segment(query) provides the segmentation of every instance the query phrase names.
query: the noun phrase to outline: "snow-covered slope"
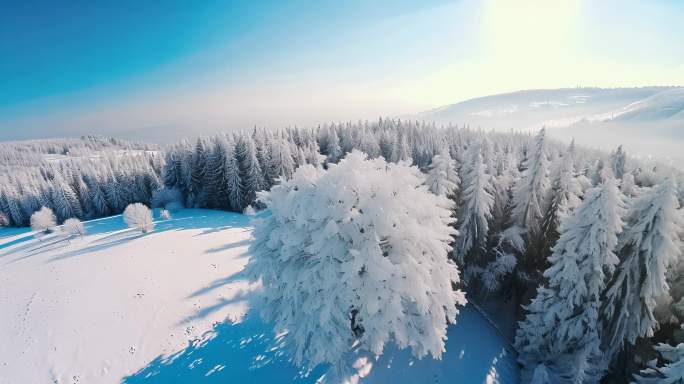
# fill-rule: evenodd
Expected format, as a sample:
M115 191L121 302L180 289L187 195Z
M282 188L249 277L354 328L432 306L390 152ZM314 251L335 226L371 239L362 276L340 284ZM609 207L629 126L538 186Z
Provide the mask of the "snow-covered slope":
M680 87L604 88L575 88L548 90L528 90L473 99L422 113L409 117L444 124L468 125L473 128L480 127L487 130L537 130L544 126L548 128L551 136L566 140L575 139L581 144L611 150L621 144L632 154L645 157L652 156L684 169L684 155L680 152L684 142L684 88Z
M418 114L417 118L443 123L468 124L472 126L481 126L487 129L536 129L541 126L554 127L567 126L583 120L600 121L618 118L622 120L658 120L668 118L674 118L684 110L684 88L658 87L644 87L642 88L619 88L613 89L591 88L575 88L548 90L528 90L477 98Z
M0 235L0 383L125 383L314 382L325 373L324 366L307 375L288 363L283 348L267 326L259 320L254 288L241 279L240 273L247 260L251 229L247 216L208 210L180 210L169 220L157 219L155 231L144 235L125 229L121 215L87 222L88 235L81 239L71 239L50 235L39 241L26 229L1 229ZM450 328L446 354L442 361L411 359L409 352L389 348L379 360L364 355L350 356L358 370L357 377L364 383L409 382L517 383L517 366L503 339L476 310L467 306L462 310L457 324Z

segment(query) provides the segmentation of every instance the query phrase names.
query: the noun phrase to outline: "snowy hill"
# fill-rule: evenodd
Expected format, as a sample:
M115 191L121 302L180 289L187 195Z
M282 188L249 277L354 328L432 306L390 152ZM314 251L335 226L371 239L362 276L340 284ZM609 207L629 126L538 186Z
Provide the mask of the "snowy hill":
M528 90L477 98L418 114L418 118L441 123L453 123L497 129L537 129L542 126L553 127L567 126L583 120L600 121L615 119L626 120L657 120L677 117L676 115L684 110L684 88L645 87L643 88L622 88L612 89L590 88L574 88L550 90Z
M535 131L544 126L550 128L549 134L557 138L568 141L573 138L580 144L611 150L619 145L624 145L631 154L643 157L653 157L684 169L684 158L680 149L684 144L684 88L679 87L607 88L575 88L548 90L528 90L473 99L431 110L411 117L443 124L455 124L486 129Z
M252 287L239 275L247 261L251 230L248 218L237 214L199 209L177 211L170 220L157 219L155 231L144 235L127 229L120 215L86 222L87 235L80 239L69 239L53 234L37 241L27 229L0 229L0 236L0 325L0 383L125 383L314 382L326 371L323 366L307 374L287 362L282 346L257 315L259 305ZM361 382L453 382L456 378L463 383L517 383L517 366L503 339L476 310L469 306L461 310L457 325L451 326L443 361L411 359L409 352L389 348L379 360L365 356L350 356Z

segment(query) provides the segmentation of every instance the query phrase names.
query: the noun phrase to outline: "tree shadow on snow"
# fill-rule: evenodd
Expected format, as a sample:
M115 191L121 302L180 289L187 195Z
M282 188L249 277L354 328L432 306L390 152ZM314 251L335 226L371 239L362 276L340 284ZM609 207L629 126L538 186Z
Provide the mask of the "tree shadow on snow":
M183 209L173 213L171 219L159 219L157 210L154 210L155 214L154 229L147 233L141 233L126 227L122 215L118 215L94 220L85 223L86 230L89 235L100 234L106 234L93 240L86 246L77 250L62 253L51 258L49 262L62 260L106 249L147 236L153 236L168 231L179 231L195 229L205 229L199 235L216 232L232 228L244 228L243 231L249 232L250 218L236 213L198 209L187 210ZM205 252L213 253L248 244L248 241L240 241L236 243L229 243L224 246L211 249Z
M170 355L160 355L138 372L124 379L123 383L133 384L138 383L316 383L326 375L328 366L320 366L309 372L301 370L289 362L283 341L273 336L271 326L262 322L255 311L251 311L242 322L236 323L225 322L217 325L202 339L190 342L186 348ZM409 350L400 350L389 343L381 357L377 359L364 352L349 354L350 373L355 373L361 383L454 383L474 384L491 383L514 384L519 382L518 369L515 359L503 346L499 336L473 308L467 307L462 310L457 324L449 327L447 351L441 360L426 358L420 360L413 358Z
M199 340L192 341L181 351L168 355L160 355L138 372L123 379L123 383L131 384L140 383L292 383L314 383L324 372L324 368L318 368L311 372L302 371L289 362L281 340L275 337L268 326L263 323L256 314L249 314L239 323L226 322L217 325Z

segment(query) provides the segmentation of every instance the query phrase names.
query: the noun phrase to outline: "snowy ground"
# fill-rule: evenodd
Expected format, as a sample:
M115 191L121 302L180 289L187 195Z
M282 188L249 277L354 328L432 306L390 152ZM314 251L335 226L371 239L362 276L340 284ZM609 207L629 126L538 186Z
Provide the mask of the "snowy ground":
M241 215L205 210L181 210L169 220L157 220L155 232L144 235L126 229L120 216L86 222L88 234L85 238L69 240L53 235L37 241L27 229L0 229L0 383L119 383L314 382L326 372L323 366L307 374L288 363L281 345L256 313L258 305L253 289L241 278L240 273L248 259L247 251L251 231L248 218ZM503 340L475 310L468 307L462 310L457 325L450 328L446 354L442 361L412 359L408 352L389 348L379 360L365 356L351 356L362 382L408 382L517 383L517 367Z

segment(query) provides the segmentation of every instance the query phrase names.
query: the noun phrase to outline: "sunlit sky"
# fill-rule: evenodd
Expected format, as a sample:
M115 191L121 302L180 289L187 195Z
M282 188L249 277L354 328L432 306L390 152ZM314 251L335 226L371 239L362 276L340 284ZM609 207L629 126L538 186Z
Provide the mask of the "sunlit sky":
M14 1L0 11L0 140L99 133L125 137L150 138L186 136L226 129L262 126L311 125L330 121L366 119L414 113L474 97L525 89L594 86L684 85L684 1L564 0L362 1L179 1L175 2L81 1L61 2Z

